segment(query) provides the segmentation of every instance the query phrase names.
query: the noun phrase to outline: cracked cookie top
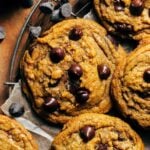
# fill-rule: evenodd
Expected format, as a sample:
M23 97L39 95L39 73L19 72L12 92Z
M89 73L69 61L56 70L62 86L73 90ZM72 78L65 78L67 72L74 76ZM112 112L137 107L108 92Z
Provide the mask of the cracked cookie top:
M144 150L144 146L141 139L135 131L126 123L118 118L109 116L107 115L91 113L86 113L88 114L83 114L70 120L64 127L62 131L55 137L53 143L52 141L52 145L51 150L78 150L76 149L85 150L128 150L126 149L135 150Z
M104 28L99 25L92 20L78 19L72 19L63 21L55 25L46 32L45 32L43 36L39 38L31 49L25 52L24 56L21 63L21 70L23 74L26 85L24 89L25 92L32 102L35 110L40 116L50 121L57 123L64 123L73 116L83 113L88 112L95 112L104 113L109 111L111 104L109 93L110 83L115 67L121 57L123 57L125 54L120 45L113 45L114 41L107 33Z
M119 109L123 114L125 116L137 122L141 127L146 128L150 128L150 43L150 39L145 39L145 41L140 44L133 52L128 55L128 57L121 61L119 64L116 68L112 82L112 92Z
M118 35L119 36L125 37L132 38L136 40L140 40L150 35L150 1L148 0L94 0L94 2L95 8L99 16L102 21L103 25L105 26L107 30Z
M38 150L37 145L31 135L24 127L14 120L7 117L3 115L0 115L0 149L5 150Z

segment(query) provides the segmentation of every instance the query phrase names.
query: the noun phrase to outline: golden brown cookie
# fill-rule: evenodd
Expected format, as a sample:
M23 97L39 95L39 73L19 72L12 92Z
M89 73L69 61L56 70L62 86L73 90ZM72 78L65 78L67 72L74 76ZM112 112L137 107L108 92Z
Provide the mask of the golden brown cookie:
M79 116L74 118L67 123L62 131L55 137L53 143L52 141L52 145L51 150L103 150L144 150L144 146L142 141L141 139L135 131L126 123L118 118L112 117L107 115L92 113L86 113L88 114L83 114Z
M132 120L136 121L141 127L146 128L150 128L150 39L146 39L148 40L143 41L133 52L129 54L127 58L123 59L119 64L116 69L112 83L112 92L114 96L115 100L116 103L119 109L123 114L123 115Z
M43 35L43 37L37 39L36 43L31 50L25 52L21 65L21 69L23 73L27 88L24 88L25 93L29 96L35 110L40 116L50 121L57 123L64 123L73 116L88 112L94 112L103 113L108 112L111 107L111 103L109 93L111 79L116 65L118 61L124 54L124 52L120 46L113 45L112 42L114 42L111 37L107 35L107 33L104 28L103 28L92 20L78 19L71 19L59 23L55 25Z
M97 13L106 29L111 32L116 34L119 36L131 38L138 40L142 39L148 36L150 36L150 1L148 0L94 0L94 5Z
M14 120L7 117L3 115L0 115L0 150L38 150L38 149L37 145L29 132L20 124Z

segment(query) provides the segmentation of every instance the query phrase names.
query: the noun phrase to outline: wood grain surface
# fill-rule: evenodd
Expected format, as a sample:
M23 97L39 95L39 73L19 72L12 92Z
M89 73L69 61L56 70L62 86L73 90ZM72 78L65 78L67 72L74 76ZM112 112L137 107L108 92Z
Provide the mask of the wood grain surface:
M6 98L8 98L9 92L9 87L6 85L3 84L7 81L9 81L9 76L10 64L14 48L19 34L24 23L32 8L23 8L17 4L17 5L14 4L10 6L6 6L7 10L0 13L0 26L4 27L6 34L6 38L2 41L0 43L0 105L3 103ZM0 12L2 9L2 4L0 4ZM35 0L34 3L35 4L38 0Z

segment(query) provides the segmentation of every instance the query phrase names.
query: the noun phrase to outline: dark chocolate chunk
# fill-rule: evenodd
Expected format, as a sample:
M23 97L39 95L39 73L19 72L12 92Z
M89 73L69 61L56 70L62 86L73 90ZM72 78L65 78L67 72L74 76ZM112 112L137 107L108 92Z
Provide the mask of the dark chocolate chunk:
M70 32L69 35L69 39L76 41L80 39L83 35L83 34L82 30L78 27L75 27L77 28L73 28Z
M58 22L64 19L63 16L60 15L60 9L57 9L53 11L50 16L51 21L56 22Z
M30 36L34 38L38 38L40 35L42 30L41 26L31 26L29 27L30 35Z
M55 63L57 63L64 59L65 55L65 53L64 49L60 48L52 48L50 52L50 56L51 60Z
M144 7L144 1L142 0L132 0L130 6L130 13L135 16L140 16L143 11Z
M56 98L52 97L47 97L43 105L44 110L50 113L55 111L59 108L59 104Z
M114 7L115 11L123 11L125 6L125 3L121 0L114 0Z
M71 80L66 86L66 87L71 93L76 94L76 91L80 88L80 84L79 80L77 81L78 80L75 81Z
M40 4L39 8L41 11L42 12L46 14L51 14L54 9L55 6L54 5L52 2L44 2Z
M32 6L33 4L33 0L21 0L22 6L26 8L28 8Z
M102 64L97 66L99 76L102 80L106 80L110 75L111 72L109 68L106 64Z
M12 103L9 108L9 113L14 117L19 117L23 115L24 113L24 106L22 104L18 103Z
M150 83L150 68L149 68L145 70L143 76L145 82Z
M107 144L105 144L99 143L98 146L97 150L107 150L107 146L108 148Z
M78 88L75 94L76 100L76 101L81 104L84 104L89 98L89 91L87 89L83 88L79 88L79 90Z
M128 24L120 23L114 23L114 27L117 31L121 33L128 34L133 32L133 26Z
M66 18L70 17L72 12L72 5L70 3L66 3L62 5L60 9L60 12L63 17Z
M95 135L95 131L94 127L88 126L84 126L84 127L80 129L80 135L84 142L86 142L92 139Z
M0 26L0 41L4 40L6 35L3 27Z
M78 64L72 64L69 70L68 71L69 77L74 80L76 80L80 78L82 76L83 72L81 66Z
M56 9L60 8L63 4L70 2L67 0L57 0L55 7L55 9Z

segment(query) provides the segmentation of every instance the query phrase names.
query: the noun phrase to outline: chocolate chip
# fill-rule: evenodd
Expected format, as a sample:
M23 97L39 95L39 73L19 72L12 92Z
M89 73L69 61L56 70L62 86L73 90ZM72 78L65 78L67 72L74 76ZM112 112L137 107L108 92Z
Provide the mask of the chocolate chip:
M43 105L44 110L51 113L52 112L56 111L58 109L59 105L58 101L53 97L50 97L46 98L46 99Z
M99 76L102 80L106 80L110 75L111 72L109 68L106 64L102 64L97 66Z
M18 103L12 103L9 108L9 112L12 116L17 117L19 117L23 115L24 113L24 106L22 104Z
M87 89L83 88L79 88L79 90L78 88L75 94L77 95L75 95L76 99L77 102L81 104L85 103L89 98L89 91Z
M108 148L107 144L105 144L99 143L98 146L97 150L107 150L107 146Z
M150 68L149 68L145 70L143 76L145 82L150 83Z
M62 16L61 14L60 16L60 9L57 9L53 11L50 16L51 21L56 22L58 22L64 19Z
M5 39L6 34L5 33L4 28L0 26L0 40L1 42L4 38Z
M42 30L41 26L31 26L29 27L30 35L32 38L38 38L40 35Z
M117 48L119 44L118 42L112 35L108 34L107 37Z
M125 6L125 3L121 0L114 0L114 7L115 11L123 11Z
M22 0L21 3L22 1L22 6L26 8L28 8L32 6L33 4L33 0Z
M70 2L67 0L55 0L55 8L53 9L58 9L59 8L64 4Z
M75 28L74 28L70 31L69 35L69 39L76 41L80 39L83 35L83 33L81 29L77 27Z
M80 135L82 139L86 142L92 139L95 135L95 131L94 127L90 126L84 126L84 127L80 129Z
M69 77L74 80L76 80L80 78L82 76L83 72L81 66L78 64L72 64L69 70L68 71Z
M78 80L70 80L70 81L67 85L66 83L66 87L71 93L76 94L76 92L80 87L80 81Z
M126 34L132 33L133 31L133 26L128 24L120 23L114 23L114 28L119 32Z
M45 14L51 14L54 9L55 6L54 5L52 2L44 2L40 4L39 8L41 11L42 12Z
M55 63L57 63L64 59L65 55L64 49L60 48L52 48L50 52L50 56L51 60Z
M72 8L71 4L70 3L66 3L62 5L60 9L60 11L61 15L65 18L67 18L71 16Z
M144 7L144 3L143 0L132 0L131 4L130 5L130 11L132 15L136 16L140 16L143 11Z

